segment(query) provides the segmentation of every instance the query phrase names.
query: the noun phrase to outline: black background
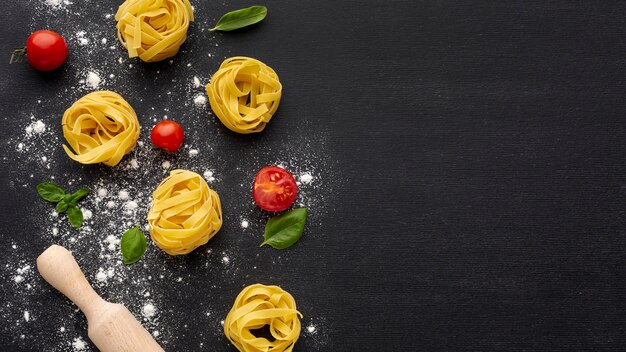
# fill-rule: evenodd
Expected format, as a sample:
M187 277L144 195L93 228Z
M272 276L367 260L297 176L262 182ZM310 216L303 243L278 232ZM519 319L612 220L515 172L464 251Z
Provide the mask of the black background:
M213 73L221 60L237 51L274 63L287 92L277 120L254 143L273 143L287 130L315 134L328 133L328 157L332 159L337 179L319 227L307 230L325 233L315 240L297 244L281 271L259 271L252 279L231 280L222 284L223 298L209 297L200 284L187 292L171 292L176 297L203 300L224 312L243 284L272 277L273 282L288 288L306 314L323 317L323 342L317 343L313 337L301 337L295 349L301 351L456 351L456 350L572 351L572 350L625 350L626 3L618 1L274 1L265 3L271 12L266 21L253 29L217 36L219 60L198 55L198 64ZM34 259L50 243L37 237L38 228L28 223L30 205L38 201L36 194L9 187L11 180L29 172L16 166L21 162L6 142L2 142L2 236L0 250L9 252L9 243L26 244L24 251ZM14 114L40 95L54 96L65 83L61 75L43 76L24 66L1 65L1 112L5 139L24 125ZM2 30L1 52L7 55L31 30L47 23L32 23L28 3L6 2L0 20ZM195 350L199 341L205 341L205 350L229 350L227 341L219 334L198 337L199 332L217 328L193 324L166 348L176 351ZM23 344L5 326L0 343L6 350L43 350L59 343L54 334ZM60 295L50 289L33 299L49 301L50 311L39 314L60 315L71 309ZM223 12L252 4L242 2L204 4L211 14L208 24L217 20ZM245 138L223 132L220 137L229 141L225 152L234 157L247 148ZM60 156L60 170L97 170L85 177L96 177L100 169L85 169ZM59 96L57 116L73 101ZM193 315L194 307L181 304L176 309ZM256 241L240 245L256 254ZM219 248L228 240L219 238L214 245ZM258 264L261 267L272 259L261 257ZM72 18L71 21L89 21L91 18ZM307 130L295 128L306 121ZM72 34L74 22L66 23ZM76 322L76 328L84 327L84 322ZM37 329L47 328L40 320Z

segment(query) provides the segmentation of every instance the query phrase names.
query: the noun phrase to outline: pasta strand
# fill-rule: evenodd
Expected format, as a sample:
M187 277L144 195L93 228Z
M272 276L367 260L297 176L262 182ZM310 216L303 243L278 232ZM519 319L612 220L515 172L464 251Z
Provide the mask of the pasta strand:
M219 230L222 224L222 213L220 200L218 194L209 188L207 184L201 176L191 171L183 170L173 170L168 177L163 180L153 193L152 205L148 213L148 220L151 238L159 248L171 255L180 255L189 253L198 247L207 243Z
M276 286L268 286L260 284L254 284L243 289L236 299L224 322L224 334L236 347L240 352L291 352L299 336L301 328L299 317L303 317L296 309L295 299L287 292ZM270 333L274 340L270 342L267 338L255 336L251 330L260 329L268 325Z
M245 57L233 57L224 61L217 72L213 76L206 88L212 110L224 125L231 130L238 133L245 134L261 132L269 122L279 105L282 92L282 86L277 75L273 69L256 59Z
M116 15L118 39L127 50L130 58L137 57L146 62L157 62L176 55L187 38L187 32L190 22L194 20L193 11L189 0L126 0L118 9Z
M97 91L88 94L78 100L66 110L62 118L62 127L64 136L70 147L63 145L64 150L70 158L83 164L103 163L109 166L114 166L118 164L124 155L128 153L134 148L140 132L140 126L135 112L132 108L119 94L109 91Z

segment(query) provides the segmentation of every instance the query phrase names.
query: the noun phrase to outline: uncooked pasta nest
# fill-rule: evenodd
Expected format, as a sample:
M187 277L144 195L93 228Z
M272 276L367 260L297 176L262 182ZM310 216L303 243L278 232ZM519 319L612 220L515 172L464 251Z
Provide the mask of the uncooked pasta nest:
M153 193L152 205L148 213L148 220L151 238L159 248L171 255L180 255L189 253L198 247L207 243L218 231L222 224L222 213L220 201L218 194L209 188L207 184L201 176L191 171L183 170L173 170L168 177L162 181Z
M276 286L267 286L260 284L254 284L243 289L236 299L224 322L224 332L227 338L242 352L257 352L261 351L272 352L292 351L300 333L301 327L299 316L303 317L296 309L295 299L287 292ZM255 336L255 331L268 327L273 341L266 339L268 338Z
M146 62L157 62L176 55L180 47L187 37L187 32L190 22L194 20L193 10L188 0L126 0L118 9L116 15L118 39L127 50L130 58L137 57Z
M232 131L244 134L261 132L269 122L279 105L282 92L282 86L275 71L265 64L255 59L246 57L233 57L224 61L217 72L213 76L206 88L212 110L224 125Z
M140 126L135 112L132 108L119 94L109 91L97 91L88 94L81 98L66 110L62 118L62 127L64 136L71 149L65 145L62 146L69 157L83 164L103 163L109 166L114 166L118 164L124 155L131 151L134 147L140 132Z

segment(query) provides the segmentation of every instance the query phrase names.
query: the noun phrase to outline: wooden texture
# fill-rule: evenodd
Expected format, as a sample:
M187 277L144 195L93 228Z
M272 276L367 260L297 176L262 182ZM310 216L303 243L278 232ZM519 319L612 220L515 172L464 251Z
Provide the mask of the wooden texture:
M52 245L37 258L37 268L43 278L77 305L86 316L88 324L88 336L101 352L158 352L163 350L147 331L140 324L137 320L123 305L106 302L92 289L71 253L61 246Z

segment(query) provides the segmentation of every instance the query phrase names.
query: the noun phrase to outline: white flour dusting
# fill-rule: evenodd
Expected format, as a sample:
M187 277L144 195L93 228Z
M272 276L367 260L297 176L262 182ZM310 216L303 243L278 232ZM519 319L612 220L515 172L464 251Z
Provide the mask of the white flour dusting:
M89 71L86 76L85 83L88 88L95 89L99 88L100 84L102 80L98 74L99 73L97 73L93 71Z
M303 173L301 174L300 175L300 182L304 184L310 184L313 180L314 179L312 175L309 173Z
M9 301L0 305L0 317L8 323L5 330L16 350L31 350L46 343L45 349L52 352L97 351L86 337L86 325L82 313L41 279L34 268L35 258L25 255L21 248L36 245L43 250L48 244L58 243L71 250L94 289L106 299L126 306L166 350L186 350L192 348L184 337L194 332L193 326L206 326L206 333L193 338L205 347L217 336L223 341L223 332L219 327L234 299L227 292L265 278L263 272L277 273L298 259L291 252L265 251L250 252L241 248L256 248L261 241L268 215L258 209L251 198L251 183L257 171L265 165L283 164L301 183L295 206L308 206L307 233L301 242L324 240L324 231L317 231L328 213L335 185L326 180L337 180L334 162L329 161L328 134L310 135L310 121L285 131L285 140L267 140L233 135L223 127L208 107L203 82L210 82L210 65L198 63L198 57L207 58L216 66L230 54L217 46L222 36L204 31L216 21L209 5L196 3L197 18L190 28L189 41L174 60L148 65L130 58L117 40L113 16L118 5L105 2L57 0L23 0L34 12L30 29L57 28L67 41L71 51L70 61L60 69L64 82L59 88L45 90L30 104L17 111L15 117L23 121L22 129L11 131L4 153L15 153L23 165L12 172L8 192L19 194L33 191L39 182L52 181L71 191L84 187L92 191L79 204L84 213L84 225L78 230L71 227L65 214L56 214L50 202L34 201L29 225L37 230L37 244L29 243L27 238L14 238L0 273ZM174 166L198 172L221 197L224 208L224 226L214 239L188 256L171 257L159 250L150 239L146 218L153 190ZM114 168L99 165L84 166L70 161L61 147L64 141L60 126L62 112L84 94L100 89L110 89L122 95L136 111L142 127L140 138L135 149ZM166 115L180 122L185 130L185 140L194 144L173 153L165 153L153 147L149 135L155 119ZM132 265L122 264L120 241L123 232L136 225L143 229L148 241L148 248L142 260ZM206 297L222 298L197 302L197 314L180 314L189 308L180 303L198 290ZM67 20L89 17L89 21L68 28ZM323 340L319 323L315 321L316 340ZM260 255L271 259L262 267L255 258ZM236 236L239 229L246 229L247 236ZM280 278L276 276L271 278L279 285ZM311 174L310 183L302 175ZM303 339L309 331L303 328Z
M124 190L120 190L118 193L118 198L121 200L127 200L129 199L129 195L128 191Z
M142 315L147 318L149 318L153 317L156 313L156 307L151 303L147 303L149 304L144 305L142 309Z
M194 98L194 102L196 106L205 106L207 102L207 99L205 95L199 94Z
M75 337L72 343L72 347L73 347L75 351L82 351L86 349L86 344L84 340L80 337L76 338Z
M27 135L32 136L33 134L37 134L39 135L46 131L46 126L44 122L41 120L36 120L27 126L25 130L27 134ZM23 148L23 143L22 146Z
M106 274L103 270L104 269L100 268L98 273L96 274L96 278L99 282L103 282L107 280L107 278L108 278Z
M79 45L84 46L90 43L89 42L88 38L86 38L86 32L84 31L79 31L75 33Z
M198 77L194 76L193 79L193 84L195 88L197 88L201 87L201 83Z

